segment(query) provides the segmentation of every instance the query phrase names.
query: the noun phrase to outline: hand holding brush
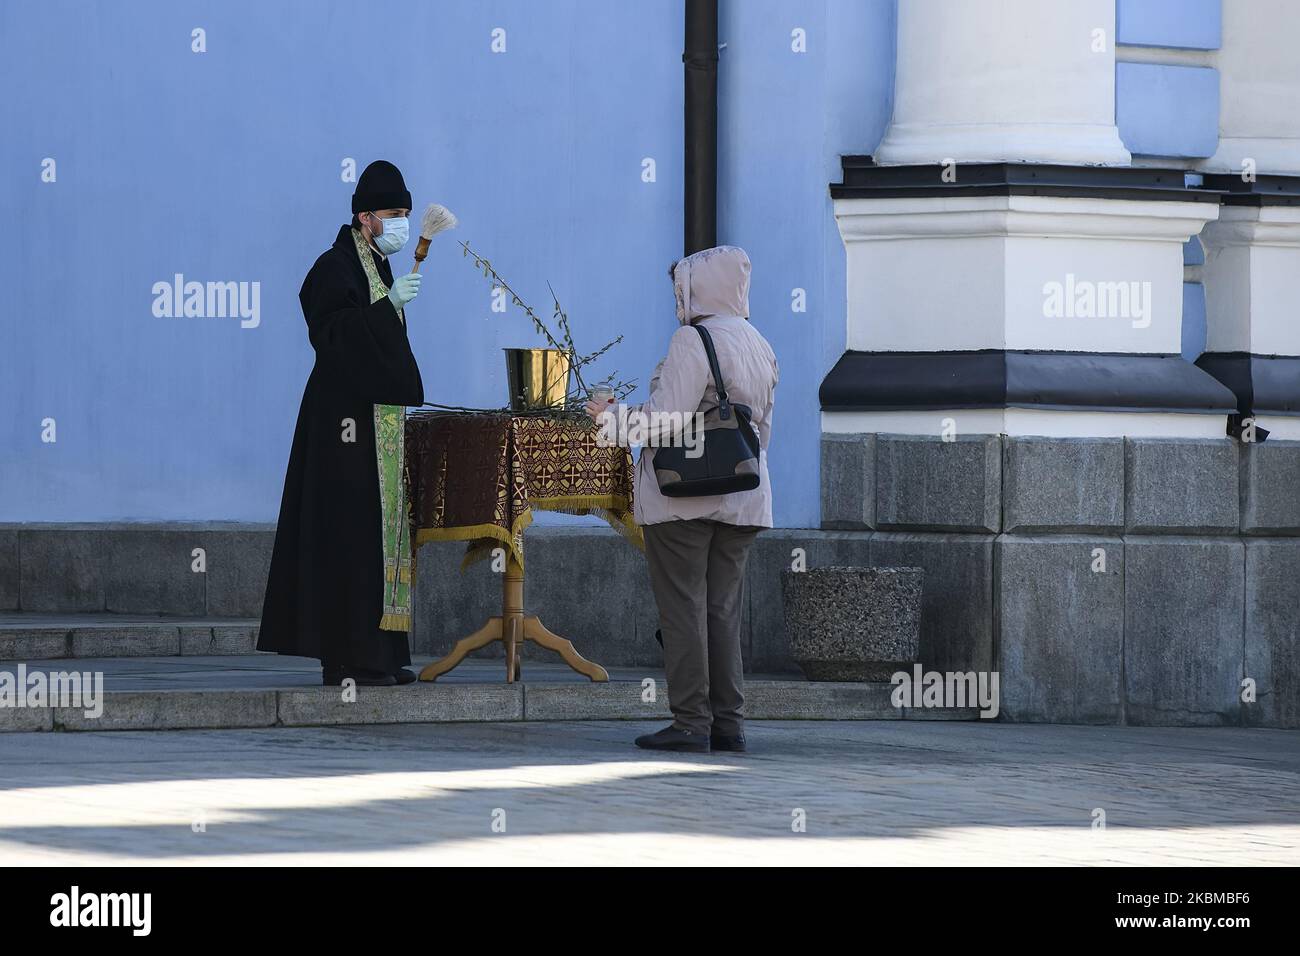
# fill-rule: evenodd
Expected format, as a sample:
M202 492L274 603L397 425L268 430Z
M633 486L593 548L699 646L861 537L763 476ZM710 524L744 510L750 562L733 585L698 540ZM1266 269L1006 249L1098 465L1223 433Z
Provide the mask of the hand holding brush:
M414 273L419 273L422 262L426 258L430 242L433 236L439 233L456 227L458 223L456 216L444 206L432 202L426 208L422 218L420 238L417 243L414 255L415 260Z

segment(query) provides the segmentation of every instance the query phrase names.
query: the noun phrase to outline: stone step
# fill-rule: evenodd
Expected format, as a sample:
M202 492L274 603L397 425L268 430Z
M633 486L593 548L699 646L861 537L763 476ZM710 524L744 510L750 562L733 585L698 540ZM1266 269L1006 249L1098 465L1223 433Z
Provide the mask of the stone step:
M143 615L93 614L46 614L20 612L0 614L0 661L85 658L226 655L254 654L259 622L252 618L210 618Z
M526 662L523 681L505 684L503 662L489 659L467 661L437 682L390 688L356 688L355 700L346 700L341 688L320 686L319 665L314 661L268 655L225 657L102 658L79 660L75 666L59 660L0 665L0 687L11 686L0 713L0 732L206 729L415 723L586 720L668 720L667 689L662 672L628 669L612 670L609 683L591 683L559 663ZM754 678L746 681L746 711L752 720L823 719L827 720L978 719L975 710L894 708L888 683L816 683L797 680ZM102 678L102 701L80 700L85 706L44 706L24 696L24 706L15 706L16 695L53 673L70 671ZM647 700L647 679L654 681L654 700Z

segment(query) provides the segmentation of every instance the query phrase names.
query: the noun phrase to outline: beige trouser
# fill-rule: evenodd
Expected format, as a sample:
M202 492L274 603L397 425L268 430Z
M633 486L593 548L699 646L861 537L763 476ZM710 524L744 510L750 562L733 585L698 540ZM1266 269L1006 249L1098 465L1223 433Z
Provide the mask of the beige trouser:
M740 636L746 560L759 528L737 526L706 520L676 520L645 526L644 533L651 583L659 613L670 702L676 728L702 734L740 734L743 730L743 669Z

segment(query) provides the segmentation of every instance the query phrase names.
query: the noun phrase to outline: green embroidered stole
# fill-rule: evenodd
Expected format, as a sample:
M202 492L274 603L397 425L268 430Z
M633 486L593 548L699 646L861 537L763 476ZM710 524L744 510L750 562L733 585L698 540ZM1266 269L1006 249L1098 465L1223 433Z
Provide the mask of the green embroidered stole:
M376 453L381 507L384 584L382 616L378 626L385 630L410 631L410 594L412 567L404 476L404 443L405 407L375 404L373 408ZM359 230L353 228L352 233L358 256L368 279L371 304L387 295L389 290L379 275L370 251ZM404 326L404 314L400 309L398 315Z

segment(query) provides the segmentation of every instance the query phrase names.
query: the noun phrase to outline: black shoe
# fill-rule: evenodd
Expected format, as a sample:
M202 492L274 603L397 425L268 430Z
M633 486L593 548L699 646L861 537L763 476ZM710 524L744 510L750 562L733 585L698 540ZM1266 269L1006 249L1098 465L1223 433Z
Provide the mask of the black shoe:
M744 733L735 735L715 734L710 737L711 748L713 752L745 752L747 748Z
M645 749L684 752L706 753L710 751L709 738L705 735L682 730L669 726L653 734L642 735L635 740L636 746Z
M410 671L404 668L400 668L392 674L397 685L407 685L417 681L417 675Z
M380 672L356 669L345 667L322 669L323 684L327 686L339 686L347 679L352 679L357 686L394 686L399 682L393 675Z

